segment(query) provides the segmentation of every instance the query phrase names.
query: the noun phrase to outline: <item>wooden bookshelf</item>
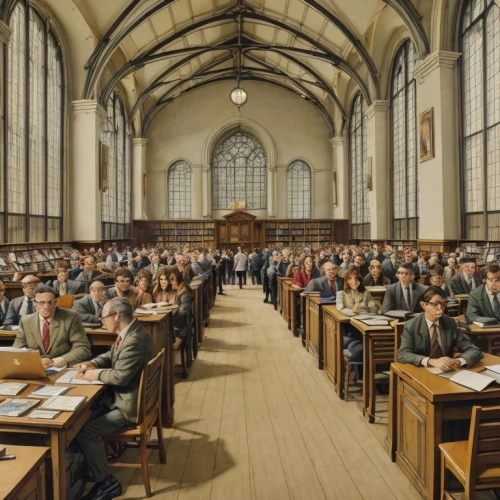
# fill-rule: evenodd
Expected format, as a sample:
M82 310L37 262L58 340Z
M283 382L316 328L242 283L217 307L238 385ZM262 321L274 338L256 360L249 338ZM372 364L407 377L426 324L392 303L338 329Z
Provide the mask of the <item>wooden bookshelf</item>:
M308 246L314 248L318 248L323 245L330 244L333 240L333 236L332 231L333 221L329 220L309 220L305 221L289 220L278 220L274 221L265 221L265 238L266 246L274 246L278 247L289 246Z

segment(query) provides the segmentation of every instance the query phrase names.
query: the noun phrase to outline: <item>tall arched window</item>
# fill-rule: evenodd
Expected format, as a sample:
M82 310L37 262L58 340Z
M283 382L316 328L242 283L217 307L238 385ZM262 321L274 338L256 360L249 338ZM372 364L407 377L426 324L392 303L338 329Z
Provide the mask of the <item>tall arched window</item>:
M181 160L174 163L170 168L168 172L168 219L191 219L191 167L184 161Z
M416 145L417 141L416 114L416 84L413 74L416 57L414 47L411 41L407 40L401 47L397 53L392 75L391 88L391 114L392 148L393 229L393 237L399 239L418 239L418 181Z
M55 241L63 239L62 209L63 199L63 151L64 83L62 57L59 43L49 23L25 0L20 0L13 10L9 24L12 31L11 39L6 52L7 60L6 83L5 161L6 183L2 180L0 191L0 240L12 243L28 241Z
M295 160L287 167L287 218L294 219L307 219L311 218L311 171L309 166L303 160Z
M117 93L113 93L107 102L106 117L101 124L101 140L107 147L107 188L102 194L102 212L101 216L102 224L102 239L122 239L130 237L130 172L131 168L130 155L130 140L126 131L126 118L124 105Z
M500 240L500 196L498 195L500 186L500 94L498 90L500 83L500 9L494 0L471 0L468 5L463 18L461 42L462 60L461 64L462 76L462 132L462 184L463 236L467 239L492 240Z
M365 104L362 94L359 92L356 96L352 106L349 121L349 155L351 218L351 237L355 239L364 238L370 238L370 218L367 179L367 143L366 139Z
M266 158L264 150L260 143L252 136L244 132L239 131L224 139L216 148L212 157L212 209L232 209L232 202L245 202L246 209L265 209L267 205L267 183Z

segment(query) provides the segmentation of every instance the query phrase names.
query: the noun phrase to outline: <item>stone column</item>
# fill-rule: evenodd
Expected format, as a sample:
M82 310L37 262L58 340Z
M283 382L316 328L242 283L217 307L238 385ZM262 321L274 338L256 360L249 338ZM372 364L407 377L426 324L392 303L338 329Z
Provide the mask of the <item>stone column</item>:
M418 163L419 205L419 239L444 240L455 240L460 238L460 213L459 150L459 126L457 72L456 62L460 54L455 52L435 51L420 63L414 72L417 84L417 115L432 108L434 125L434 158L420 163L420 154ZM420 153L418 134L417 147Z
M336 199L333 204L333 218L339 220L344 219L348 219L349 215L348 208L348 191L349 187L348 178L348 165L347 156L345 153L347 149L346 144L347 139L341 136L337 136L330 139L329 141L332 147L333 164L332 183L331 181L332 197L335 189ZM336 183L333 182L336 178Z
M371 240L382 240L390 238L390 214L389 181L390 172L389 163L389 142L388 137L389 101L380 101L375 101L367 108L365 115L367 130L367 161L369 166L371 160L372 167L371 180L372 187L369 193L369 207L370 213L371 235Z
M267 208L268 218L276 218L276 179L277 165L269 165L267 169L268 173L267 200L268 200L267 204L268 206Z
M144 195L146 192L146 188L145 183L147 182L146 173L146 150L148 140L144 138L133 138L133 152L132 163L133 167L132 178L132 199L133 203L132 216L133 220L147 220L146 199Z
M69 198L71 202L71 232L69 239L79 241L98 241L102 240L101 221L101 193L99 186L100 167L99 162L99 142L101 126L101 119L106 117L106 112L96 100L78 100L72 102L71 151L71 159L69 173L70 181Z
M193 165L192 168L191 191L191 219L199 219L203 218L203 201L205 195L203 189L203 169L202 165Z

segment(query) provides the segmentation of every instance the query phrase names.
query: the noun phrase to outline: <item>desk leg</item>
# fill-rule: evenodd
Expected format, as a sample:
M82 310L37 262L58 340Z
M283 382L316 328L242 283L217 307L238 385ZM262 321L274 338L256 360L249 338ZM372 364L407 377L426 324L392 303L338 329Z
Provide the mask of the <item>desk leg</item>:
M426 446L429 451L427 455L427 476L426 487L429 499L439 500L440 496L440 451L438 446L443 442L443 409L442 405L437 403L433 404L427 401L427 411Z
M50 434L51 444L52 467L53 487L53 496L54 500L61 500L66 498L66 476L65 453L65 439L63 439L63 432L58 430L52 429Z
M390 374L389 385L390 389L389 396L389 406L388 435L386 439L387 449L390 457L393 462L395 462L396 458L397 423L397 401L398 379L395 373L391 369Z
M363 377L363 415L368 414L370 423L374 423L375 419L371 412L371 401L373 393L374 378L373 369L371 362L371 353L372 343L370 337L367 335L363 335L363 368L364 372Z

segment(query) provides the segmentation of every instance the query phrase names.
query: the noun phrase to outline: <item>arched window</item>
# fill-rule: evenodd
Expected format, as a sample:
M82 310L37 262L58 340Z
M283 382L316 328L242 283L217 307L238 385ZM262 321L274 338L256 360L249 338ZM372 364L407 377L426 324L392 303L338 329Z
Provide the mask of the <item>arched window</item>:
M170 168L168 174L168 219L191 219L191 167L184 161L181 160L174 163Z
M309 166L304 161L296 160L289 165L287 169L287 218L294 219L307 219L311 218L311 171Z
M250 135L239 131L224 139L216 148L212 157L212 209L231 209L234 202L245 202L246 209L265 209L267 205L267 183L266 158L264 150L260 143Z
M392 143L392 172L393 206L393 237L399 239L418 239L418 187L417 154L416 145L417 141L416 112L416 84L413 74L416 57L414 47L411 41L407 40L401 47L397 53L392 75L391 88L391 121Z
M131 168L130 155L130 140L126 132L126 118L124 105L117 93L113 93L108 100L106 110L106 116L101 125L101 140L107 148L107 187L101 197L102 209L101 219L102 223L102 239L122 239L130 237L130 172Z
M5 162L6 182L2 178L0 186L0 240L12 243L28 241L55 241L63 239L62 209L63 199L63 160L64 84L62 56L58 41L49 23L25 0L20 0L13 10L9 24L12 31L11 39L6 52L7 66L5 86L6 90Z
M370 238L370 219L367 178L367 155L366 124L364 114L366 109L364 99L361 93L357 93L351 111L349 121L349 155L351 218L351 237L355 239L364 238Z
M499 54L500 48L500 9L494 0L473 0L468 3L463 19L461 41L462 60L461 64L462 76L462 183L463 236L467 239L500 240L500 196L498 195L500 186L500 95L498 91L500 76Z

